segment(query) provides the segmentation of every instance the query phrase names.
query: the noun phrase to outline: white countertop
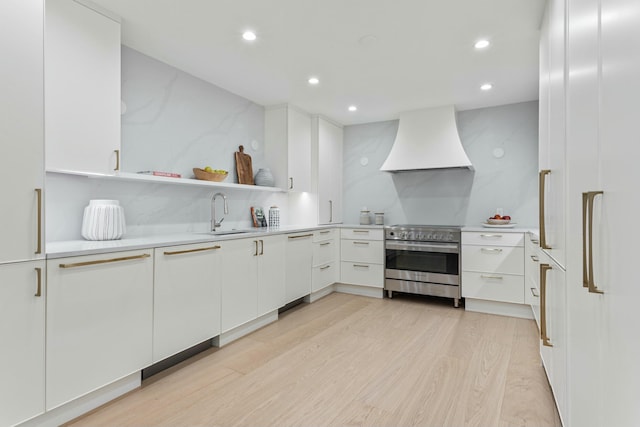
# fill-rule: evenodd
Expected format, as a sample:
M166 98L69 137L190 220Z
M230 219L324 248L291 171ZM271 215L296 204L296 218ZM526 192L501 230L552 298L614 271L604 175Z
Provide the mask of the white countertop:
M491 231L505 233L531 233L537 236L538 234L538 229L533 227L518 227L517 224L513 227L485 227L481 225L473 226L466 226L462 227L461 231L466 232L484 232Z
M101 241L74 240L70 241L46 242L47 259L54 259L66 257L97 254L128 250L133 250L189 244L257 237L267 235L286 234L332 228L356 228L383 229L382 225L367 225L335 224L333 225L309 226L284 226L277 228L253 228L237 234L215 235L204 232L192 232L124 238L119 240Z

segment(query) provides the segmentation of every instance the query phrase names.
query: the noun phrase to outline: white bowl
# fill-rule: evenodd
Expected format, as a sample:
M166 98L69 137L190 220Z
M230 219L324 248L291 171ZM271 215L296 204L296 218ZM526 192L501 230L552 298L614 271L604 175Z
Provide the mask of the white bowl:
M488 220L487 218L487 223L493 225L505 225L510 223L511 221L512 220L501 219L497 219L489 218Z

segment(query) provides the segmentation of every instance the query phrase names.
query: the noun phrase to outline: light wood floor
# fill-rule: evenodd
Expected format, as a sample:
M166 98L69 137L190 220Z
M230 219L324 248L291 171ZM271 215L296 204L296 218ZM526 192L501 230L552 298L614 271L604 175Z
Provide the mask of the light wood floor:
M70 424L74 426L469 426L561 426L538 354L537 330L534 321L468 312L453 308L452 304L420 298L402 297L381 300L342 294L332 294L310 305L305 304L287 312L276 322L221 349L211 349L145 381L142 387Z

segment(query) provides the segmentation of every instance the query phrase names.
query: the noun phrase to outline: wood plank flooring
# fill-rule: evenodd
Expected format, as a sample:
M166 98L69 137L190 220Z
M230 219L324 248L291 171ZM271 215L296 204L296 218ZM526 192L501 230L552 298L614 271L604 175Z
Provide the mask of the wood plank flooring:
M454 426L537 426L561 426L538 353L537 329L533 321L468 312L452 308L451 303L418 297L402 296L383 300L342 294L332 294L310 305L305 304L284 313L278 321L220 349L211 349L146 380L141 388L69 424L73 426Z

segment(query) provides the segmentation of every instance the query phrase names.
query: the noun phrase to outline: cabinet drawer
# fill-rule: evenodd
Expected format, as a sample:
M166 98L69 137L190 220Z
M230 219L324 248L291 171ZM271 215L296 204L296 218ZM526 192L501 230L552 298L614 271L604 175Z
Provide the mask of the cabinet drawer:
M382 229L346 229L342 228L341 231L341 238L344 239L370 240L378 240L382 241L384 237L384 230Z
M352 240L341 240L341 257L342 261L348 261L366 263L383 264L383 257L384 253L382 241Z
M471 245L462 246L462 271L491 272L520 275L524 275L524 249L520 247L475 246Z
M326 240L328 241L314 243L313 248L313 266L323 265L330 262L335 261L337 257L337 247L336 240Z
M508 233L488 230L487 232L462 232L462 244L465 245L505 246L524 246L524 233Z
M352 262L343 261L341 264L341 282L347 284L361 285L382 288L384 281L384 270L382 264L372 264Z
M523 304L524 302L524 277L520 276L504 274L490 273L468 272L464 271L462 274L462 296L465 297Z
M327 229L319 230L314 232L313 241L314 243L317 242L328 240L330 240L337 236L337 233L335 228L331 228L333 229Z
M324 265L320 265L316 267L313 267L312 276L312 292L315 292L324 288L338 281L339 272L338 269L338 262L331 262Z

